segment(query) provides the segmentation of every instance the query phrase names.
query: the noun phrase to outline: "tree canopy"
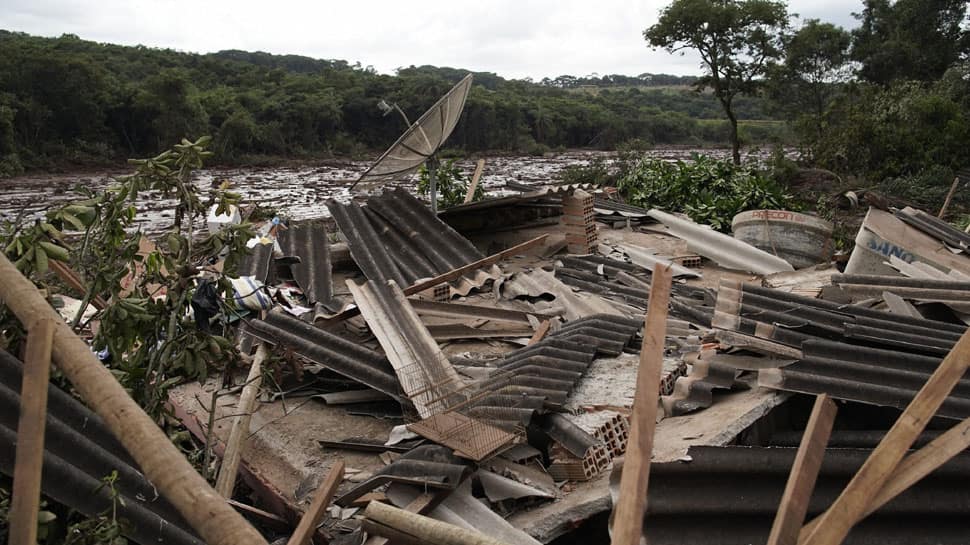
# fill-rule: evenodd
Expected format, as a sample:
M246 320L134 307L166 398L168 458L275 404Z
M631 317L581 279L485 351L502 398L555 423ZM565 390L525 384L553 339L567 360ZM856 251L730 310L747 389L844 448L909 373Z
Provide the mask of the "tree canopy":
M734 101L739 94L752 92L758 85L770 62L782 56L781 32L789 25L786 3L769 0L675 0L663 10L657 23L644 31L644 37L654 48L663 48L672 53L687 49L694 49L700 54L706 74L695 83L700 88L710 88L722 106L732 128L731 137L735 164L740 163L737 115Z
M397 118L384 118L376 104L382 99L397 103L413 120L469 71L449 67L412 66L399 69L396 75L378 74L371 68L342 61L234 50L202 55L142 47L127 47L86 41L72 35L48 39L0 30L0 176L31 168L51 168L63 163L119 161L126 157L151 155L186 137L212 134L216 161L229 162L270 156L301 157L374 154L393 142L403 127ZM694 79L659 74L563 76L539 83L506 79L489 72L477 72L462 119L446 146L471 151L539 153L555 148L612 148L634 138L652 144L698 144L724 142L728 133L727 123L720 120L720 105L712 95L692 93L686 85ZM764 101L754 97L736 103L738 115L751 120L766 120ZM780 122L752 124L750 137L766 139Z

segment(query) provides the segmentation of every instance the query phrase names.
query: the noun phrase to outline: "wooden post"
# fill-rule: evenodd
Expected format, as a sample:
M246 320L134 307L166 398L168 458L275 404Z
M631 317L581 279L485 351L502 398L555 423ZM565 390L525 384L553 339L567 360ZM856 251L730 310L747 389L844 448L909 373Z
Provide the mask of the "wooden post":
M258 347L236 408L236 413L225 448L222 462L215 488L217 492L226 498L231 498L235 483L242 452L243 442L249 431L251 418L256 402L262 379L262 366L269 354L268 349L264 343L260 343ZM209 431L214 434L214 429Z
M21 402L18 426L12 496L9 513L9 545L35 545L37 541L38 517L41 489L47 399L54 327L55 323L51 319L42 318L28 328L28 333L21 391Z
M485 159L483 158L478 160L477 164L470 183L467 190L463 205L472 202L481 176L485 165Z
M286 545L307 545L326 511L344 476L344 460L337 460L330 470L326 478L317 490L313 500L311 504L288 541Z
M372 500L364 511L365 523L369 522L367 529L392 540L403 537L407 541L433 545L505 545L505 544L479 532L463 528L378 502Z
M654 267L644 330L633 410L630 419L630 433L621 480L613 527L612 545L639 545L642 533L643 519L647 503L648 483L663 361L667 317L672 279L671 268L659 264Z
M970 418L967 418L917 451L907 456L898 466L866 508L863 518L871 514L955 456L970 447ZM804 527L801 532L801 538L806 538L813 531L820 521L820 516Z
M825 393L817 397L791 470L781 502L769 536L768 545L795 545L798 541L799 535L822 462L837 412L837 406Z
M954 195L960 180L960 176L956 176L953 181L949 190L945 198L945 200L938 214L938 218L942 218L944 215Z
M96 357L88 345L73 333L39 292L32 282L23 276L5 256L0 255L0 300L25 324L32 324L44 318L55 322L52 349L53 361L70 381L89 407L104 420L106 425L128 451L146 476L179 512L204 541L212 545L266 545L265 539L200 476L167 436L129 395L113 375Z
M909 405L830 508L820 516L820 521L803 542L814 545L828 545L841 543L856 522L860 520L874 497L897 467L910 447L970 365L970 329L960 339L913 399Z

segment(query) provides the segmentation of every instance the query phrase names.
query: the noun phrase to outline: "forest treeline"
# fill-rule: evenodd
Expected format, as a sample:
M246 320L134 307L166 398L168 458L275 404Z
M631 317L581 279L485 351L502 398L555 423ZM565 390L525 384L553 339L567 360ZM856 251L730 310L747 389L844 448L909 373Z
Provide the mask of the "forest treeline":
M352 155L381 150L392 142L405 126L399 116L384 116L376 104L382 99L397 103L413 120L465 74L465 70L424 66L399 69L395 75L378 74L371 68L343 61L232 50L202 55L162 49L101 44L66 34L56 39L0 30L0 175L72 162L83 163L150 155L184 138L207 134L214 136L216 159L226 162L253 156L307 157L327 154ZM477 72L461 123L447 145L470 151L540 152L559 147L590 147L610 149L634 137L651 144L695 144L724 141L726 126L716 101L708 94L692 92L687 86L696 78L660 75L563 77L536 82L504 79L492 73ZM739 104L742 119L766 119L762 100L753 97ZM771 131L772 123L753 123L751 138L764 140Z

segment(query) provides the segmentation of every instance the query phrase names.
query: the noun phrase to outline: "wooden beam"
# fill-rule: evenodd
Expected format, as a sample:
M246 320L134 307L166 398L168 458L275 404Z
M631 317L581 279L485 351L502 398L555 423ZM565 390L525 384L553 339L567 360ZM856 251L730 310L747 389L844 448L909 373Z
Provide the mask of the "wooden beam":
M970 447L970 418L967 418L915 452L907 456L900 464L867 506L862 518L871 514L958 454ZM820 521L820 516L804 527L800 533L804 539L813 531Z
M33 545L37 544L38 514L40 501L47 400L54 328L55 324L52 320L44 318L35 322L28 329L20 402L12 496L9 513L9 545Z
M286 545L307 545L326 511L344 476L344 460L337 460L330 470L326 478L317 490L313 500L307 511L301 519L296 529L288 541Z
M155 422L128 394L111 372L96 357L87 344L71 331L30 280L23 276L5 256L0 255L0 300L26 325L45 318L55 322L52 352L53 360L92 410L102 418L107 426L131 455L145 475L205 542L211 545L266 545L266 540L207 483Z
M837 412L837 406L825 393L817 397L790 473L768 541L768 545L796 545L822 462Z
M364 511L365 523L370 523L367 527L371 530L394 541L402 539L408 542L415 542L430 545L506 545L498 540L476 531L463 528L378 502L371 502Z
M644 515L646 508L650 462L652 453L664 352L666 325L672 280L671 267L658 264L654 267L644 330L633 410L630 419L630 434L621 477L618 502L615 509L612 545L640 545Z
M970 329L960 339L913 399L906 409L833 504L820 516L821 520L803 542L812 545L828 545L841 543L856 522L860 520L874 497L896 469L910 447L970 365Z
M527 345L532 345L537 343L545 337L549 331L551 324L550 320L544 320L538 327L533 335L528 342Z
M262 380L262 367L269 356L269 351L265 343L260 343L258 347L237 405L236 412L227 442L215 488L218 493L226 498L231 498L235 484L243 446L244 439L248 436L252 413L255 407Z
M434 494L426 492L420 494L404 507L404 510L408 512L423 515L432 510L439 503L436 499L436 496L444 496L441 494ZM383 536L375 535L364 545L387 545L391 539Z
M485 165L485 159L483 158L478 160L477 164L470 183L467 190L463 205L472 202L481 176Z

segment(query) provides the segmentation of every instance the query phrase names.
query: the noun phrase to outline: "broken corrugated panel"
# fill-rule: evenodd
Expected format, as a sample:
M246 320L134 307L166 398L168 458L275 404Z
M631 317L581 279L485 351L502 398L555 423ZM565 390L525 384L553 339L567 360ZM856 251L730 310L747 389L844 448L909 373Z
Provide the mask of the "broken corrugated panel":
M359 285L348 279L347 284L363 317L383 348L397 376L403 392L414 405L421 418L427 418L448 409L452 405L464 400L462 392L467 386L454 369L406 299L402 291L393 280L380 287L374 281Z
M858 339L877 346L895 346L906 350L934 354L945 354L967 327L948 323L909 317L852 305L843 305L752 285L724 281L719 290L713 327L755 336L800 349L802 341L819 338L834 340Z
M797 451L793 448L734 447L691 447L686 461L652 463L646 515L643 526L646 539L652 545L766 543ZM970 456L963 454L955 458L855 526L844 542L848 545L884 544L889 545L957 544L966 542L966 521L970 511ZM864 449L827 449L808 507L807 521L819 515L831 505L873 451ZM615 496L616 490L611 481L611 495ZM611 480L618 483L617 471Z
M542 269L536 269L529 273L517 273L502 283L500 289L502 296L509 299L520 298L540 298L544 296L552 295L555 299L549 306L561 306L564 310L564 316L569 320L574 320L593 314L611 314L616 315L633 314L633 309L627 313L621 312L618 307L595 295L574 293L572 289L557 278L551 273Z
M897 211L893 214L902 221L943 242L952 248L966 252L970 247L970 235L954 227L948 223L923 211L906 207Z
M174 508L158 494L155 488L137 468L97 416L74 398L50 384L48 398L43 459L42 492L48 497L89 517L96 517L112 509L131 524L122 526L122 534L141 545L152 545L160 542L178 545L203 545L201 541ZM21 401L22 363L7 352L0 350L0 472L12 477L16 460L17 430ZM119 477L112 491L103 486L102 479L116 470Z
M654 209L648 213L651 217L667 226L673 235L687 242L691 250L718 263L721 267L753 272L757 274L770 274L785 271L794 271L793 266L786 261L730 236L715 231L709 227Z
M301 262L291 265L294 279L303 291L310 305L320 303L329 310L334 312L339 311L339 303L333 301L332 270L330 256L328 235L325 223L294 223L279 233L278 240L284 256L298 256Z
M954 269L964 273L970 272L970 261L966 252L955 253L937 238L914 226L910 225L888 212L874 208L870 208L855 239L855 245L844 272L854 274L893 274L894 269L884 263L894 256L908 262L918 261L926 263L946 271Z
M380 486L390 483L401 483L419 486L424 489L455 490L471 474L471 468L462 460L454 455L445 447L437 445L421 445L403 454L395 461L376 472L369 478L336 499L334 503L339 506L348 507L358 498Z
M661 401L665 415L669 417L687 414L713 405L713 389L729 390L740 386L747 389L748 385L737 381L740 370L735 366L714 361L715 351L707 350L686 360L692 366L689 374L676 379L673 391L670 395L662 396Z
M236 273L238 277L251 276L264 283L268 283L272 272L272 268L274 245L273 243L257 243L254 247L250 248L250 252L243 257L237 267Z
M825 393L834 398L905 409L939 365L941 358L906 353L896 350L887 350L820 340L810 340L802 344L803 358L793 364L777 369L762 370L759 374L759 385L781 390L817 394ZM942 417L962 419L970 416L970 380L962 379L943 403L937 414Z
M466 528L485 533L504 543L511 545L541 545L540 543L521 530L515 527L472 495L471 480L466 480L436 508L428 514L431 518ZM420 495L422 491L413 487L392 486L387 492L388 497L395 506L404 508Z
M387 358L377 352L301 321L281 311L274 311L267 314L266 320L253 320L246 325L246 332L272 344L285 346L305 358L335 372L378 390L395 399L400 399L400 385Z
M347 241L352 257L367 278L382 283L391 280L404 287L412 285L418 280L439 275L481 259L484 257L470 242L438 218L420 201L405 190L400 188L369 199L364 207L351 203L345 205L333 200L328 201L327 205ZM453 292L464 296L498 276L499 270L494 266L487 271L480 270L454 283Z

